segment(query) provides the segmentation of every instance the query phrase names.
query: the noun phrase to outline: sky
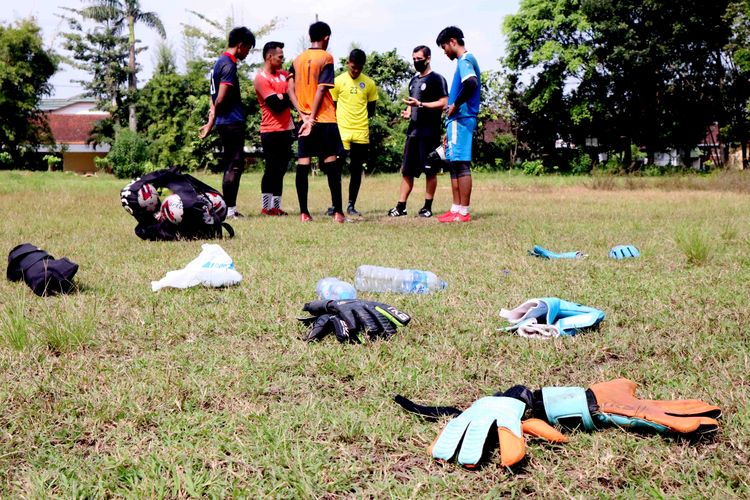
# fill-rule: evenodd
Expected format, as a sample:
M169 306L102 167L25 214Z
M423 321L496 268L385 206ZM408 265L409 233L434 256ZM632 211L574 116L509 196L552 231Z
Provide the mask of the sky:
M308 27L316 15L331 26L333 32L329 49L336 59L347 55L353 43L367 52L374 50L382 52L396 48L401 56L410 61L412 48L423 43L432 49L432 67L450 82L455 66L434 43L439 30L449 25L456 25L464 31L467 49L475 55L482 70L500 69L498 59L504 55L504 40L500 28L505 16L517 12L520 0L433 0L424 3L399 0L289 0L242 2L227 0L200 1L196 0L161 2L153 0L140 0L143 11L155 11L164 23L168 42L176 53L179 67L183 65L182 23L201 24L188 10L194 10L212 19L221 20L232 14L237 25L245 25L252 30L267 23L274 18L281 19L278 28L259 42L258 47L270 40L285 42L287 59L299 52ZM46 46L61 52L59 34L67 28L59 17L62 7L78 8L87 4L82 0L27 0L19 4L6 6L0 20L7 23L33 15L41 26ZM138 77L141 85L152 74L159 35L144 26L136 26L136 35L149 49L137 57L142 70ZM53 97L62 98L74 96L83 90L70 79L85 79L86 75L63 65L51 81L54 87ZM260 59L260 54L250 57Z

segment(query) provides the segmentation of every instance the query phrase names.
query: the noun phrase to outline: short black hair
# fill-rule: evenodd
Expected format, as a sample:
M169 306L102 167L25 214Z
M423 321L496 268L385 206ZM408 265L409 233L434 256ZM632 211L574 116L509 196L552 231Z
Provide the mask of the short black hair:
M425 58L430 57L431 57L431 52L430 48L424 45L419 45L413 49L412 53L421 52L422 52L425 57Z
M284 47L284 43L275 41L270 41L265 44L262 50L262 57L264 61L266 59L266 55L271 51L277 48L279 48L283 49Z
M237 27L233 29L229 32L228 39L228 48L236 47L239 43L243 43L251 48L254 48L256 42L255 37L251 31L247 28L243 26L244 27Z
M350 52L348 60L349 61L357 65L363 66L366 62L366 56L365 52L361 49L355 48Z
M449 42L451 39L455 39L460 46L464 46L464 35L461 29L455 26L449 26L442 30L439 34L436 40L436 45L441 46Z
M309 35L311 42L318 42L322 41L325 37L331 35L331 30L330 26L326 22L318 21L310 25L309 30Z

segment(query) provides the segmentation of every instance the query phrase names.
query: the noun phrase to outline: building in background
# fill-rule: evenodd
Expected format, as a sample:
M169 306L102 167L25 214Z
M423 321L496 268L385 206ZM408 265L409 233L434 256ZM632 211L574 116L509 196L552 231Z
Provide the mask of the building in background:
M44 146L39 148L39 152L56 152L62 154L62 170L80 173L96 172L94 157L105 157L111 147L107 144L101 144L94 146L88 144L89 137L94 126L98 121L108 118L110 114L94 108L95 102L93 98L75 96L65 99L53 99L43 100L40 104L40 109L45 112L52 135L56 146Z

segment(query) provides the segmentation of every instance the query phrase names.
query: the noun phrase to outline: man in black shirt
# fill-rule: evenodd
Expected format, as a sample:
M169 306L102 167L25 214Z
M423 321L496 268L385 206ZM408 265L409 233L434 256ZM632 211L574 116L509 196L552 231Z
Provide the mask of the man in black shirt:
M199 136L204 139L215 126L222 142L224 171L222 187L225 200L228 208L227 218L236 218L241 216L236 207L241 176L244 170L244 150L246 113L241 97L237 66L238 62L244 60L255 45L255 37L247 27L239 27L231 30L228 36L228 48L217 60L209 77L211 101L208 122L200 128Z
M411 80L409 86L410 98L403 100L407 107L401 116L410 120L408 129L401 172L402 177L398 204L387 213L392 217L407 216L406 205L407 199L413 188L414 180L424 173L426 177L426 185L425 202L418 215L424 217L432 217L432 203L437 185L437 175L439 168L430 165L426 157L441 144L442 124L442 114L448 100L447 81L440 75L432 71L430 65L431 50L421 44L413 50L413 62L418 73Z

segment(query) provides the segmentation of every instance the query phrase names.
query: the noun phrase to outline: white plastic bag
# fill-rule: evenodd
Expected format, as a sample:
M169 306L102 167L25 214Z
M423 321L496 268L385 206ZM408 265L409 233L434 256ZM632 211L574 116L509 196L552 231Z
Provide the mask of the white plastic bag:
M202 244L202 251L199 256L182 269L168 272L160 281L151 281L152 291L156 292L164 287L187 288L200 284L210 287L219 287L235 285L241 281L242 277L235 269L233 261L219 244Z

